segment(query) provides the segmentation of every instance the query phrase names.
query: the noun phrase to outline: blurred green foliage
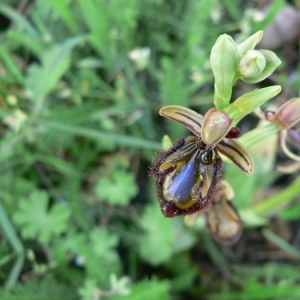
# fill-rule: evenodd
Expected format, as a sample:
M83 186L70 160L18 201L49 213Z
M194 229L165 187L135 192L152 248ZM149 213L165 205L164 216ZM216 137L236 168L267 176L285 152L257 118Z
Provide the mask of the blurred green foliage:
M202 113L213 105L213 76L209 66L209 57L211 48L219 34L240 32L242 38L262 28L245 17L247 8L243 1L235 1L101 0L56 0L12 1L7 0L0 3L0 115L1 119L0 162L0 269L0 299L129 299L188 299L268 299L296 298L300 296L297 286L298 274L291 264L279 265L229 267L227 250L218 245L206 234L200 219L194 228L186 227L181 218L165 219L159 210L153 182L147 175L153 153L160 148L163 134L168 133L172 140L185 134L185 127L164 122L157 116L159 108L170 103L195 108ZM242 181L241 172L226 165L226 177L235 189L238 207L242 208L248 230L267 224L271 217L280 215L283 219L296 220L300 217L299 203L291 201L299 197L298 179L293 176L294 184L283 188L275 202L270 195L267 208L253 209L253 199L258 192L275 182L279 175L274 169L274 161L264 160L271 166ZM271 237L283 251L290 251L287 245ZM262 159L261 153L257 150L256 160ZM270 275L269 268L278 270ZM282 5L282 0L272 13Z

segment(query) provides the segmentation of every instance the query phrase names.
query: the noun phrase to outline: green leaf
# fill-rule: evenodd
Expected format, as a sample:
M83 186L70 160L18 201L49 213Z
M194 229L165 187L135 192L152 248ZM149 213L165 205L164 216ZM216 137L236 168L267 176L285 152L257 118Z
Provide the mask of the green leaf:
M58 82L64 73L68 70L70 63L70 50L84 39L83 35L67 40L63 45L56 45L44 52L41 58L41 65L33 64L29 67L28 71L28 75L26 81L27 86L31 91L31 97L36 103L35 107L35 111L38 112L43 106L43 101L45 96L49 93L57 86Z
M119 240L119 237L115 234L113 234L106 229L104 228L95 228L90 234L90 239L92 243L92 247L93 251L97 256L109 261L115 259L115 248L118 244Z
M28 50L38 57L40 57L45 49L45 44L44 46L38 38L34 39L27 34L24 34L26 33L11 29L7 34L7 38Z
M50 0L50 5L55 9L57 13L60 17L70 29L73 32L78 32L79 30L79 25L76 19L76 13L78 12L73 10L75 9L69 9L70 4L69 1L54 0Z
M110 281L109 276L112 274L120 274L121 262L116 249L119 243L119 236L105 228L94 227L88 234L75 230L73 227L68 229L65 235L54 240L52 247L53 252L57 261L63 263L66 258L66 254L70 257L76 257L79 265L84 267L89 278L94 280L101 285L101 288L108 289L110 285Z
M119 237L106 229L107 228L96 228L90 232L89 238L84 245L81 245L82 254L85 260L85 265L88 274L90 278L96 279L102 288L108 289L110 285L109 275L114 274L119 274L121 266L120 259L116 250L116 246L118 245Z
M128 296L120 295L116 295L111 297L110 300L152 300L156 299L163 300L168 300L170 299L169 292L170 286L169 282L165 280L163 281L159 281L159 280L155 278L151 278L151 280L146 280L141 282L136 285L133 286L131 292Z
M119 145L123 145L140 148L151 149L157 149L161 147L161 144L157 142L139 138L132 136L119 134L106 131L102 131L82 126L78 126L70 124L66 124L62 122L53 121L40 118L35 118L32 120L32 124L41 125L46 126L45 130L48 130L48 132L57 131L62 134L77 135L83 136L87 138L99 141L107 145L106 142L112 142Z
M38 278L33 278L24 282L20 282L11 289L0 289L0 299L11 300L30 300L28 299L35 300L45 300L47 299L56 300L60 299L69 300L77 299L76 290L69 283L54 279L52 276L48 275L49 276ZM48 296L51 295L51 297Z
M136 196L138 192L138 188L135 181L133 174L125 171L120 170L116 170L108 177L104 177L100 178L95 187L95 191L97 195L100 199L103 199L112 204L115 204L125 206L127 205L132 197Z
M281 249L290 256L296 259L300 259L300 251L295 247L279 236L266 228L265 228L262 230L262 234L270 241L274 244L280 249Z
M80 297L81 300L88 300L93 299L93 297L98 288L96 281L96 280L88 278L85 281L83 286L78 289Z
M282 211L278 214L280 214L280 218L284 219L289 221L294 220L296 221L300 219L300 203L295 203L286 208Z
M264 201L259 203L252 206L252 211L257 214L261 216L270 216L276 214L283 206L288 204L299 195L300 177L299 175L294 181L285 188L273 195L268 198L264 199Z
M173 222L169 219L165 218L161 212L157 204L153 205L149 205L146 209L141 218L140 223L144 233L138 237L138 246L140 254L144 260L148 261L151 265L158 265L167 261L170 259L174 252L175 238L175 233L172 227Z
M32 192L29 199L21 199L17 212L13 216L14 220L21 228L21 232L24 238L36 238L42 243L48 244L52 236L60 234L64 232L67 227L70 215L70 211L66 207L61 204L54 204L49 211L48 209L49 201L47 193L41 191L37 191Z
M20 13L19 11L14 9L9 6L4 4L0 4L0 10L2 14L6 16L13 21L18 25L19 29L24 30L27 34L33 38L38 38L39 34L35 27L33 26L28 18Z
M0 59L7 69L11 74L15 81L22 85L24 85L25 80L23 75L19 67L15 61L11 56L9 52L4 46L0 44Z

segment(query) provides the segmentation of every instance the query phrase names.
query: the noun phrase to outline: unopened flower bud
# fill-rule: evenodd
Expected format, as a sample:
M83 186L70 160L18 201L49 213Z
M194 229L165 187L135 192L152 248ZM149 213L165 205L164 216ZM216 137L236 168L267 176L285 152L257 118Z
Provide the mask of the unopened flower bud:
M205 115L203 121L203 123L201 129L201 136L205 144L212 145L214 145L218 143L225 138L225 137L230 130L233 124L233 119L230 118L226 112L217 110L216 108L211 108Z
M246 52L246 53L240 60L238 69L242 77L251 77L255 76L259 74L263 71L266 66L266 60L264 56L258 51L254 50L250 50Z
M250 51L254 53L256 53L257 58L256 62L252 68L254 69L255 64L257 64L258 69L262 69L261 70L257 75L254 75L254 73L250 76L241 76L240 79L245 82L248 83L255 83L260 82L271 75L280 64L281 62L274 52L267 50L249 50L245 55ZM244 59L249 60L249 55L248 58L247 57ZM239 69L239 70L241 74L241 70ZM243 69L242 72L244 72ZM263 57L264 59L261 58Z

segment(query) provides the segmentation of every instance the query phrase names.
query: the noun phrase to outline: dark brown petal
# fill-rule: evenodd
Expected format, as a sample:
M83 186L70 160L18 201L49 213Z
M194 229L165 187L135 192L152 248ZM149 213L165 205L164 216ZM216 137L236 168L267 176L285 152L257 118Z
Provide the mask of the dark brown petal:
M228 158L234 163L249 176L253 173L255 169L255 165L252 157L248 149L241 143L238 140L234 139L229 139L225 138L224 140L219 143L216 147L218 152L222 153L222 154Z
M196 143L197 137L193 136L188 136L178 140L174 143L170 149L166 150L161 150L157 152L152 164L149 174L154 177L164 176L168 173L174 170L174 166L181 160L185 159L186 156L190 156L196 149Z
M240 133L240 129L237 127L232 127L228 133L227 132L226 138L231 138L229 139L236 138L238 137Z
M201 131L201 127L203 119L203 116L192 110L185 107L174 105L170 105L172 106L166 106L160 109L160 115L170 119L179 123L183 125L193 132L193 133L199 137L200 137Z

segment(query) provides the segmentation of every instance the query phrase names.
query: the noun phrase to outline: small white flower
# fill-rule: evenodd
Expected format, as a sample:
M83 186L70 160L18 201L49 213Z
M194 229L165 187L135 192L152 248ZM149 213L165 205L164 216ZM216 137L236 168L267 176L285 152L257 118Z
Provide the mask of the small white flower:
M27 115L23 112L21 110L17 109L12 115L6 116L3 120L4 124L5 124L10 128L15 131L18 132L22 123L27 119Z
M146 68L148 66L149 60L151 53L151 49L148 47L145 47L141 48L137 48L130 51L128 55L129 59L133 61L135 63L136 67L138 70L142 70Z

